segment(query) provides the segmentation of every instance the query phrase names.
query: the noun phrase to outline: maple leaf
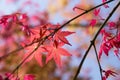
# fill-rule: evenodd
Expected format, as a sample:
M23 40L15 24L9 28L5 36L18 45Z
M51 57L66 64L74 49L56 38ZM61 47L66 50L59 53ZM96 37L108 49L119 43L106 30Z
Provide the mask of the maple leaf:
M40 33L39 35L40 29L38 28L32 28L34 29L30 29L31 33L27 40L29 40L31 42L36 39L39 38L40 38Z
M116 23L112 21L107 23L109 24L108 25L109 29L115 29L116 27Z
M96 25L97 21L96 19L92 19L89 24L89 25L93 27L94 26Z
M120 51L119 52L120 44L120 33L118 33L118 34L112 41L113 46L115 47L114 52L114 53L117 57L120 61L120 55L119 57Z
M114 52L114 53L117 57L120 61L119 50L120 49L115 49Z
M113 47L112 46L110 43L104 42L103 42L100 47L100 48L98 56L100 60L102 53L103 51L107 57L108 55L109 50Z
M113 38L112 33L107 32L103 29L101 32L103 36L103 41L100 47L99 53L100 54L98 55L100 60L101 56L103 51L108 57L108 53L111 48L115 48L114 51L115 57L116 55L119 60L120 58L119 54L120 42L120 33L119 33L115 36Z
M71 56L71 55L68 51L63 48L60 48L65 44L61 43L60 43L56 41L54 41L54 44L49 45L51 46L46 46L46 49L48 52L46 60L46 63L48 63L48 61L49 61L53 58L57 65L60 67L62 66L61 60L61 56Z
M34 56L35 58L35 59L41 67L43 66L42 61L42 53L46 51L41 47L40 47L30 56L29 56L25 62L25 63L30 61ZM33 50L37 47L37 43L36 43L32 45L26 48L25 47L26 53L24 55L23 61L28 55L30 55Z
M100 12L100 8L96 9L95 9L93 13L94 13L95 16L98 16Z
M24 47L27 46L28 43L28 45L38 40L39 38L39 40L48 34L46 29L44 25L36 28L34 28L30 29L31 33L29 37L23 42L20 44ZM25 63L28 62L34 57L36 61L37 61L40 66L43 66L42 61L42 53L46 51L44 50L42 45L42 47L40 46L32 55L31 52L37 47L37 43L33 43L35 44L28 46L30 47L25 48L26 52L24 56L24 59L29 55L31 54L31 56L29 56L27 60L26 59ZM45 45L46 41L45 43L44 41L44 47Z
M100 49L98 55L99 60L100 59L102 55L102 48L101 47L103 46L100 46Z
M119 48L120 48L120 40L117 35L112 41L114 47Z
M76 32L64 31L58 31L55 35L54 39L57 40L59 40L66 44L71 45L67 39L65 37L70 35Z
M103 70L105 77L106 78L107 78L111 75L115 77L117 76L115 75L119 75L117 73L111 70L105 70L107 71Z
M46 29L43 29L43 26L45 25L35 28L31 28L30 31L30 36L26 38L26 41L24 41L30 43L35 41L39 39L39 40L45 36L47 36L49 34Z

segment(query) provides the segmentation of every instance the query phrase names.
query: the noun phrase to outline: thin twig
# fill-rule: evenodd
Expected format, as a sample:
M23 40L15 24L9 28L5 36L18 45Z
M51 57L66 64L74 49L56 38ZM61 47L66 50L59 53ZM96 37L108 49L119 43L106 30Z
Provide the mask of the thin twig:
M96 57L98 64L100 73L101 79L102 80L102 69L98 56L97 50L94 42L93 45L95 52Z
M108 16L107 18L101 26L100 28L96 34L92 41L93 42L95 42L96 39L100 32L107 22L111 17L118 7L119 7L120 3L119 1L117 5L116 5ZM82 60L79 65L78 69L73 79L74 80L76 80L78 75L80 72L83 64L87 56L89 51L93 44L92 42L91 44L90 43L89 47L86 51L84 56L83 56Z

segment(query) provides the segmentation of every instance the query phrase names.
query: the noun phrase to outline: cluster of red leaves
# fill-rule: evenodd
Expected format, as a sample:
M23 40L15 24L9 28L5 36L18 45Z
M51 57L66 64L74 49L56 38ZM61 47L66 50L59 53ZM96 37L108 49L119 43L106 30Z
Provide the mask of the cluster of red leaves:
M103 75L102 80L106 80L109 76L114 76L115 78L117 74L118 75L117 73L111 70L105 70L107 71L103 70L104 74L104 77Z
M13 13L15 14L6 15L2 16L0 20L0 24L1 24L3 29L7 31L13 28L12 27L13 24L16 25L20 26L21 30L25 32L25 34L29 35L30 31L28 27L28 21L27 23L28 19L28 16L25 14L17 13Z
M40 45L38 49L24 62L26 62L30 61L34 56L37 62L38 62L40 66L43 66L42 61L42 53L47 53L46 62L47 64L51 59L55 59L54 60L59 67L63 66L62 65L61 61L61 57L62 55L65 56L71 56L71 55L68 51L61 47L65 45L65 44L72 45L69 42L66 38L66 36L73 34L75 32L66 31L62 31L60 30L58 31L53 35L46 40L45 41L42 45ZM46 36L51 35L49 34L54 33L55 30L60 27L60 25L46 24L47 25L39 26L40 27L30 29L31 32L30 35L22 44L23 47L29 44L30 43L31 43L35 42L40 41ZM26 48L25 47L26 52L24 56L24 60L28 55L32 54L31 53L38 45L39 44L35 43L34 44ZM28 44L25 44L26 43Z
M100 8L96 9L95 9L93 13L95 17L99 17L100 17L99 12L100 14ZM92 27L96 25L97 21L97 19L95 18L96 19L92 19L89 24L91 27L92 25Z
M40 23L40 26L34 27L33 28L28 26L28 21L29 19L27 15L25 14L17 13L15 13L13 14L1 16L0 21L1 30L2 28L1 32L4 31L8 32L9 31L15 27L17 27L27 35L28 36L24 36L25 38L25 40L21 43L24 48L25 52L23 59L24 60L27 56L27 60L26 58L25 63L28 62L33 59L34 56L35 59L41 67L43 66L42 59L42 54L45 53L46 55L46 65L50 60L54 59L54 60L59 67L63 66L62 65L61 58L63 56L71 56L71 55L66 49L62 48L65 44L71 45L67 39L65 38L68 36L74 33L74 32L58 30L59 31L55 31L61 26L59 24L55 25L51 24L51 23L43 25L44 24L41 24L45 22ZM42 41L46 36L49 36L42 44L38 46L38 43ZM13 76L10 77L13 77L9 79L13 80L19 80L19 79ZM37 46L38 48L32 55L31 53ZM30 79L24 79L26 80L30 80ZM0 77L1 79L2 80L2 77ZM31 80L34 80L32 78ZM28 44L33 44L31 45ZM11 37L10 35L9 37ZM28 47L25 47L26 46Z
M11 34L7 32L11 30L15 27L17 27L27 35L28 36L24 36L25 38L25 40L21 43L24 48L25 52L23 59L23 60L27 57L28 57L25 61L25 63L28 62L34 58L35 58L35 59L41 67L43 66L42 57L42 56L45 52L46 56L46 64L51 60L53 59L58 66L60 67L62 66L61 57L64 56L71 56L71 55L66 49L62 48L65 44L71 45L67 39L66 37L74 33L74 32L58 30L59 31L55 31L61 26L59 24L55 25L51 24L51 23L43 25L44 24L41 24L46 22L41 21L42 23L38 24L41 26L33 27L33 28L28 26L28 21L29 19L27 15L26 14L16 13L15 13L13 14L1 16L0 20L1 32L4 31L5 31L9 34ZM32 55L31 53L36 47L38 47L38 43L43 40L46 36L47 36L50 35L39 47ZM7 74L6 77L9 77L10 79L11 80L19 80L19 78L11 74ZM29 75L24 77L24 80L34 80L34 76ZM3 80L3 78L4 77L0 76L0 80ZM28 44L33 44L31 45ZM29 57L27 56L30 55ZM10 35L9 37L11 37ZM10 77L8 76L10 75ZM26 46L28 47L25 47Z
M114 34L110 32L112 31L106 31L104 28L101 32L102 36L103 36L102 43L100 47L99 54L99 59L100 59L103 52L104 52L107 57L109 55L109 51L112 49L114 49L114 54L120 59L119 55L120 51L119 53L120 43L120 30L119 29L120 21L119 21L116 23L112 21L110 23L109 21L107 25L109 28L109 30L114 30L117 32Z
M0 74L0 80L20 80L18 76L17 77L14 75L10 73L5 73L5 77L8 77L4 79ZM31 74L27 74L25 75L23 80L35 80L35 76Z
M96 9L95 9L93 13L96 18L92 19L89 24L89 25L93 27L94 26L97 24L97 20L103 20L103 19L100 15L100 8ZM105 8L109 8L109 7L106 3L104 6ZM104 3L108 0L102 0L103 4Z

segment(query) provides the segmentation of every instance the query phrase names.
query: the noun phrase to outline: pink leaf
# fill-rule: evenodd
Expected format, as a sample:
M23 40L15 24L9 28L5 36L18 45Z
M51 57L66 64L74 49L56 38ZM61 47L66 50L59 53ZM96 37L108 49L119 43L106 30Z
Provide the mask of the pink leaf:
M64 37L60 36L57 37L63 42L71 46L71 45L68 40Z
M105 72L105 77L107 78L111 75L115 77L117 76L115 75L119 75L117 73L111 70L105 70L107 71L103 70L104 74Z
M107 23L109 24L108 25L109 29L115 29L116 27L116 23L112 21Z
M117 50L114 50L114 54L116 55L119 60L120 60L119 51L119 49L115 49Z
M74 33L75 32L65 31L58 31L55 35L55 37L54 37L57 42L59 40L66 44L71 45L67 39L66 40L66 36L68 36Z
M99 60L100 59L102 55L102 47L100 47L99 54L98 55Z
M62 48L59 48L57 52L59 52L61 55L66 56L71 56L71 54L66 50Z
M96 9L95 9L93 13L94 13L95 16L98 16L100 12L100 8Z
M42 54L37 52L35 55L35 58L38 63L41 67L43 66L42 61Z
M94 26L96 25L97 21L96 19L93 19L91 20L89 25L93 27Z
M51 52L53 51L49 52L48 52L46 60L46 62L47 64L49 60L50 61L53 57L54 53Z
M31 54L31 52L36 48L37 44L34 44L26 48L25 48L27 52L25 54L23 59L23 61L24 59L27 58L25 62L25 63L30 61L30 60L32 60L33 56L41 67L44 65L42 64L42 52L45 52L45 50L42 47L39 47L35 52ZM29 55L30 55L30 56ZM28 56L29 56L29 57ZM28 58L27 57L28 57Z
M60 43L56 41L57 45L58 44L57 48L56 46L51 44L51 46L47 47L46 48L48 52L46 60L46 63L52 59L53 58L57 65L60 67L62 66L61 57L62 56L71 56L71 54L67 51L64 49L60 47L62 47Z

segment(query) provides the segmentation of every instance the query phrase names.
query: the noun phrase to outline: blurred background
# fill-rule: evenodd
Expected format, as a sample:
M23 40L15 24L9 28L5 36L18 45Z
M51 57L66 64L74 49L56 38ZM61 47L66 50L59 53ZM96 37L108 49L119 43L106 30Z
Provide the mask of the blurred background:
M70 57L62 57L63 68L58 68L55 63L55 62L51 60L48 64L46 64L42 67L39 66L34 59L19 69L18 74L21 78L22 79L25 74L32 74L36 75L35 80L72 80L75 74L79 64L83 56L95 34L99 28L100 26L104 21L99 20L99 22L93 27L90 26L89 23L91 19L97 19L93 13L93 11L89 12L91 13L86 14L75 20L63 28L63 30L74 31L75 33L66 38L69 40L72 45L72 46L67 45L63 46L73 55ZM4 15L9 15L15 13L23 13L28 15L28 23L33 27L49 23L57 24L58 23L62 24L79 14L103 2L101 1L103 0L0 0L0 18ZM2 56L13 50L14 50L19 47L19 43L24 39L23 35L16 26L12 31L10 29L8 32L2 31L0 31L0 56ZM97 62L94 51L93 47L89 53L89 54L86 59L82 68L81 74L79 75L77 80L101 80L100 78L100 74ZM8 55L10 56L3 58L5 59L0 60L0 75L4 75L6 72L10 72L18 65L21 60L24 53L22 50L14 54ZM112 50L111 49L109 56L106 56L103 54L100 61L103 68L104 69L110 69L114 70L118 73L120 73L120 63L119 59L115 56ZM115 1L110 3L108 8L101 7L101 11L100 14L104 20L108 16L112 9L116 4L118 1L116 0ZM120 7L111 18L110 20L113 21L117 21L120 16L119 15ZM97 50L99 51L99 48L102 40L101 39L101 35L99 35L96 41ZM111 77L107 79L109 80L120 80L120 76L118 74L116 77ZM74 7L78 7L83 9L85 10L81 10L77 9L73 10ZM43 56L43 62L45 62L45 56ZM1 24L0 26L0 30L2 30ZM14 26L16 25L11 25Z

